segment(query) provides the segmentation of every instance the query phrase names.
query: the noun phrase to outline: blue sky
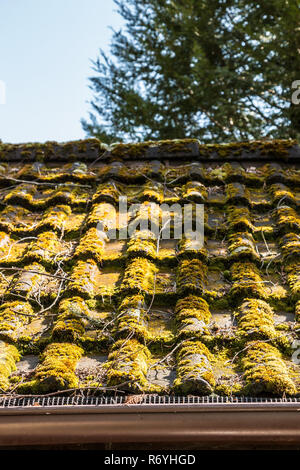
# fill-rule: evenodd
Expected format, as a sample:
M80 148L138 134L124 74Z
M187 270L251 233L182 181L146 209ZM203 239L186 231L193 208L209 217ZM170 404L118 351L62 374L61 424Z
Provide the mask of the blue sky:
M89 104L92 94L88 87L88 77L92 75L91 60L96 58L100 47L108 53L112 32L109 28L119 29L122 25L122 19L116 11L116 7L112 0L0 0L0 81L5 82L6 94L6 104L0 104L0 140L15 143L21 142L54 140L61 141L83 138L84 134L79 119L88 116Z

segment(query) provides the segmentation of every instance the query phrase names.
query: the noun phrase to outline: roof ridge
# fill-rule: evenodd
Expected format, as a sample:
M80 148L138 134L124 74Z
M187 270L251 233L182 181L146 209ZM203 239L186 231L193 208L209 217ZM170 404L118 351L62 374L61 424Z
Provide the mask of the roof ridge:
M218 143L202 143L196 139L180 139L126 143L115 143L108 145L95 138L77 140L59 143L54 141L48 141L44 143L22 143L18 144L0 143L0 162L20 161L25 162L42 162L46 160L51 162L82 161L94 162L112 160L154 160L177 159L205 161L210 160L216 161L245 160L295 160L300 158L300 148L296 140L289 139L257 140L216 144Z

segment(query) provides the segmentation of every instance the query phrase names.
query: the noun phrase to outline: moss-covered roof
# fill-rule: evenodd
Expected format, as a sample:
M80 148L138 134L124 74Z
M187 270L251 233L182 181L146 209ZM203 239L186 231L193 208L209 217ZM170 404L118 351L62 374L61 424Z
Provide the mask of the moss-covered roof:
M62 144L0 144L0 395L43 394L78 389L90 394L129 393L146 393L194 395L300 396L300 369L294 351L300 328L300 221L299 214L300 184L299 169L300 149L295 141L265 141L202 146L197 140L152 142L106 146L94 139ZM204 248L187 238L157 240L149 230L146 235L137 229L129 239L110 239L114 229L117 234L128 221L115 223L113 216L120 195L127 195L129 203L141 203L139 210L129 215L129 221L138 223L151 211L158 209L158 223L162 224L165 214L158 205L191 202L204 203L205 215Z
M207 160L250 160L255 158L269 160L297 160L300 156L300 149L296 140L264 140L228 143L224 144L202 144L196 139L185 139L141 142L137 143L116 143L109 146L94 138L60 143L51 141L44 143L8 144L0 142L0 161L42 161L70 162L79 160L91 162L100 157L102 161L113 160L135 160L168 159Z

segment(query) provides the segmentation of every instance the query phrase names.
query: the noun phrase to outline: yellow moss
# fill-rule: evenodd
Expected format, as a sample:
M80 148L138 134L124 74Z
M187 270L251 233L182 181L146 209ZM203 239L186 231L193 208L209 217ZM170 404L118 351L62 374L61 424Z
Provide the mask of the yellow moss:
M85 331L85 325L87 324L87 320L89 316L89 310L84 301L79 297L75 297L62 300L59 305L59 314L54 326L52 333L52 339L55 341L64 341L75 342L83 336Z
M91 227L85 234L81 239L79 244L76 249L74 257L84 259L92 258L99 263L101 263L103 257L105 246L105 240L103 239L102 232L98 232L97 228Z
M0 260L1 260L7 255L10 244L11 246L11 241L10 237L7 233L3 232L0 232Z
M17 186L4 197L4 203L7 204L25 204L30 207L33 203L34 199L34 194L36 193L37 189L35 185L25 184L21 184Z
M207 200L208 194L206 187L201 183L196 181L191 181L193 182L189 182L183 187L182 192L182 194L183 200L187 200L193 202L199 203L203 202Z
M185 337L190 336L197 334L208 334L207 325L211 318L211 314L209 310L209 307L206 301L200 297L190 295L177 301L175 308L176 317L177 323L178 321L179 334L185 336Z
M157 243L155 235L148 231L145 230L141 231L136 231L131 238L128 243L127 248L127 255L130 257L144 256L154 260L157 257L156 246Z
M295 233L288 233L283 236L280 243L281 247L281 251L284 258L285 262L290 261L294 261L297 256L299 259L300 253L300 236Z
M299 217L294 209L290 207L286 206L282 206L278 208L277 208L275 212L277 220L277 229L281 232L295 231L299 231L300 227L300 221Z
M273 340L277 335L274 324L274 317L272 308L263 300L255 299L246 299L239 308L235 315L236 315L238 322L238 335L242 340L259 339L266 339Z
M29 246L25 254L24 259L27 261L32 261L34 260L40 262L48 262L54 259L60 251L61 245L57 236L55 232L43 232L38 235L37 240L33 241Z
M149 335L148 334L147 326L145 317L146 309L145 301L143 295L138 294L136 295L128 296L124 298L119 307L118 324L116 332L118 336L121 335L126 337L129 335L133 335L138 338L143 339L147 339Z
M17 301L4 303L0 306L0 338L15 341L17 340L20 330L23 326L31 321L34 314L31 306L28 302Z
M153 263L147 259L138 257L129 262L126 268L123 280L121 286L121 291L131 293L139 292L152 293L154 285L155 274L157 273L157 269Z
M246 382L246 386L245 389L247 393L258 395L266 393L269 394L282 396L283 395L294 395L296 392L296 387L289 375L288 371L279 351L268 343L258 342L253 341L247 344L247 349L241 361L242 366L244 370L244 378Z
M19 185L5 196L5 203L25 205L26 207L38 210L45 208L56 203L68 203L77 205L81 205L85 204L89 197L89 193L83 188L72 186L72 182L67 185L59 187L55 189L51 188L42 189L38 190L36 185L24 184Z
M32 264L24 266L24 270L19 276L13 287L13 290L20 295L24 297L28 298L32 296L37 293L40 288L45 280L45 277L41 275L46 272L45 268L41 264L37 263L32 263Z
M228 228L230 232L245 232L254 230L254 225L252 224L251 215L248 207L243 207L227 206L227 211L228 213L227 217L228 223Z
M183 260L179 262L177 273L177 290L180 296L185 294L183 293L191 293L202 292L204 283L206 277L207 271L207 267L200 260L196 259L190 260Z
M293 300L296 301L300 300L300 262L298 261L297 261L293 263L292 262L288 264L285 268L285 269L287 273L287 279L291 294Z
M60 165L59 167L49 168L42 164L39 165L38 170L36 166L32 167L32 171L30 172L34 177L43 182L55 182L59 183L69 181L73 182L86 183L91 183L95 181L96 177L92 170L88 169L86 164L82 162L75 161L74 163L69 163L63 166Z
M0 228L8 231L12 233L24 232L24 226L26 232L30 228L31 230L31 225L34 223L35 219L30 211L22 207L16 206L6 205L0 214ZM24 225L24 222L28 221L28 223Z
M73 293L83 296L84 298L88 297L92 297L95 295L96 287L96 278L99 273L96 262L92 259L88 259L84 261L79 260L74 266L71 273L70 277L72 280L68 282L67 290Z
M258 269L253 263L249 262L240 263L236 262L231 267L231 273L233 284L231 289L230 294L234 300L238 300L247 297L258 297L265 298L267 295L265 288Z
M92 203L99 202L108 202L117 203L120 195L120 191L114 182L106 182L108 183L103 183L99 185L97 189L92 198Z
M5 390L9 388L9 377L12 372L16 369L16 362L19 361L20 357L19 353L15 346L7 344L0 340L0 389Z
M47 205L57 203L65 203L73 205L85 207L86 203L89 199L90 193L84 188L73 186L72 187L72 183L70 183L65 186L61 186L55 190L44 191L43 196L47 198L41 204L33 204L37 207L44 207L46 203Z
M44 230L49 229L62 231L64 227L68 218L72 214L71 208L67 205L58 205L55 207L49 207L46 211L39 225Z
M72 388L76 388L78 385L78 379L75 374L75 370L77 362L81 358L83 351L81 348L73 344L67 343L51 343L45 350L41 356L41 362L37 367L35 371L34 379L32 382L21 384L17 390L21 392L29 389L33 393L47 393Z
M150 352L148 348L135 339L126 340L122 339L114 344L112 351L109 355L107 365L106 363L107 373L107 382L109 386L113 386L123 384L121 388L126 390L135 391L142 391L148 388L149 384L146 377L148 368L148 363L151 357Z
M228 202L233 203L237 203L250 204L250 194L248 189L243 185L239 183L231 183L226 186L227 203Z
M182 393L183 395L192 394L198 394L202 395L209 394L212 392L215 385L215 379L212 371L211 362L213 358L211 354L205 345L199 341L186 341L177 354L177 376L174 382L173 386L175 393Z
M251 261L258 261L260 258L255 249L255 242L251 234L247 232L235 232L229 236L229 244L228 248L231 260L238 260L247 259Z
M185 236L183 236L180 241L178 246L179 250L177 257L182 258L199 258L203 261L207 261L207 251L205 247L203 245L204 241L188 238Z
M152 201L157 203L160 204L162 203L164 198L163 193L163 188L161 184L157 183L147 182L143 187L140 198L143 201Z
M297 322L300 322L300 302L299 300L296 304L295 311L295 318Z
M140 205L133 223L136 228L140 227L143 230L148 229L153 230L157 230L161 223L162 215L162 211L160 207L157 203L153 202L146 201ZM131 226L128 227L131 229Z
M86 223L87 228L93 226L98 228L99 230L106 231L117 228L117 217L116 210L113 205L105 202L101 202L93 205L91 210L88 215Z
M270 191L273 201L274 204L280 204L282 203L287 204L291 204L289 203L295 204L296 200L294 195L292 191L284 185L280 183L278 183L270 186Z

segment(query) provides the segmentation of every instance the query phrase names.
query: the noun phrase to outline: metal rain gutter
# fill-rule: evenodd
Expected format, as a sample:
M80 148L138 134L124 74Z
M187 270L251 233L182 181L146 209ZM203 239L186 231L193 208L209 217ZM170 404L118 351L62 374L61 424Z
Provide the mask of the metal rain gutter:
M191 442L203 445L247 445L251 444L280 445L300 445L300 404L299 400L224 401L213 401L190 403L182 399L169 404L157 403L127 404L122 400L117 404L109 400L107 404L57 405L40 405L37 401L23 406L0 406L0 446L19 446L112 443L136 443Z

